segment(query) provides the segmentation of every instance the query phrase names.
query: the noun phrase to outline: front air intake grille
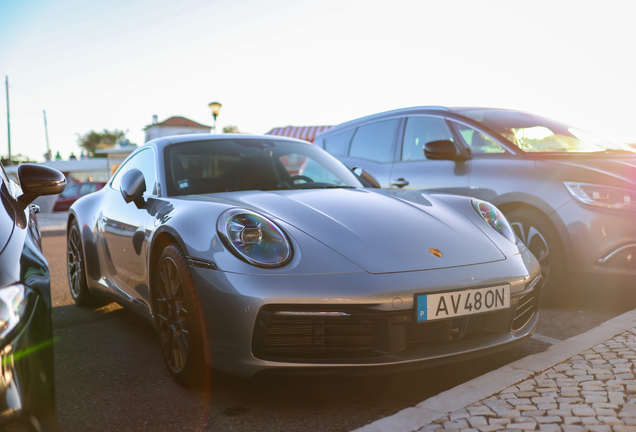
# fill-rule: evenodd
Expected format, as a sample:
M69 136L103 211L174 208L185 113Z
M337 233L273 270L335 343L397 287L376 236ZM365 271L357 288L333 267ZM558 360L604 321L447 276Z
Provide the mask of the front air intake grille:
M515 313L511 329L515 331L519 330L524 327L537 312L538 312L541 292L540 283L534 289L520 298L517 304Z
M402 352L417 351L485 338L520 330L526 326L538 312L542 285L539 276L527 286L523 293L513 296L510 308L483 313L417 323L414 310L402 311L382 311L372 310L362 305L348 305L346 309L334 309L338 306L280 305L267 305L260 310L256 320L252 341L252 353L257 358L270 361L319 363L348 362L353 363L369 361Z
M264 358L286 358L290 359L307 358L339 359L356 358L366 358L383 355L375 350L376 342L374 319L365 319L348 316L328 316L322 317L278 315L275 313L270 315L264 334L264 342L262 348L262 354Z

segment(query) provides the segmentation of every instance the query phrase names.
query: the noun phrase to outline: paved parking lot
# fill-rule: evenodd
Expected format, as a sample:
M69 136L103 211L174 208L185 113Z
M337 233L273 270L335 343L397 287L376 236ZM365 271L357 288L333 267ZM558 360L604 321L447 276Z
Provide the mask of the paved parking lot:
M216 373L206 391L192 392L174 383L163 363L152 325L143 319L113 303L95 310L75 307L69 292L66 273L65 236L58 235L43 238L44 252L51 265L58 407L61 431L136 430L245 430L345 431L354 429L418 403L454 386L527 355L545 350L551 343L579 334L621 313L634 308L633 299L606 292L602 294L585 293L567 308L557 310L543 310L537 337L522 346L508 352L476 361L414 372L362 377L261 377L247 379Z

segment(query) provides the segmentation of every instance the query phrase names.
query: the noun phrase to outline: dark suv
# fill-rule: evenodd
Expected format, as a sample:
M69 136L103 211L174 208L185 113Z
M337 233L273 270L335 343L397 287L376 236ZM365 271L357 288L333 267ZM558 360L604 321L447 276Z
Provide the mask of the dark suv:
M51 316L52 307L48 264L41 250L41 241L36 218L37 206L29 205L37 196L62 193L66 184L65 177L58 171L47 167L25 164L19 166L18 171L20 186L9 180L4 169L0 163L0 198L3 204L0 210L0 431L33 431L52 432L58 430L55 403L53 339Z
M577 285L603 286L608 283L633 286L636 282L636 150L626 145L611 144L571 126L528 113L510 110L477 108L415 107L376 114L341 124L317 136L314 142L336 156L351 168L361 168L374 177L382 188L412 190L467 195L490 201L501 209L514 227L517 235L533 252L542 265L546 295L553 300L560 298L571 281Z

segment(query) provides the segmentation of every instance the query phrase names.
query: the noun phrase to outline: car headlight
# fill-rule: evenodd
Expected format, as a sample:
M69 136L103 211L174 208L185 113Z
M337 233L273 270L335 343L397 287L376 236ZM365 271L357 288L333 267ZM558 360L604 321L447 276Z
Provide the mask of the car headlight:
M507 220L501 211L491 203L475 199L472 199L471 202L473 207L482 218L496 231L511 242L516 244L516 237L512 228Z
M0 342L17 327L26 308L28 302L24 286L20 284L15 284L0 289Z
M625 189L577 182L564 181L563 183L572 196L578 201L585 204L614 209L632 210L636 210L636 190Z
M230 209L222 214L218 219L217 230L232 252L252 265L269 268L282 266L288 263L292 256L292 250L290 242L284 232L275 224L265 217L254 212L241 209Z

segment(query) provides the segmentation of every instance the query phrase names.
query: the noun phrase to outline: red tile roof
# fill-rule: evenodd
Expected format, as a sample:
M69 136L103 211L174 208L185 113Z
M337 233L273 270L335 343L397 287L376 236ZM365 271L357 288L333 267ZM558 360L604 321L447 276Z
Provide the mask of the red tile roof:
M266 133L266 135L273 135L291 137L313 142L316 135L333 127L331 126L305 126L301 127L293 126L289 126L285 127L281 127L275 128Z
M146 126L145 129L149 128L149 127L158 125L159 126L189 127L210 128L212 126L203 125L188 119L184 117L178 116L174 116L167 119L162 122Z

